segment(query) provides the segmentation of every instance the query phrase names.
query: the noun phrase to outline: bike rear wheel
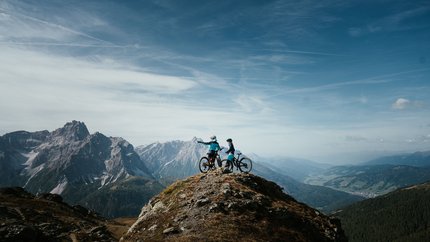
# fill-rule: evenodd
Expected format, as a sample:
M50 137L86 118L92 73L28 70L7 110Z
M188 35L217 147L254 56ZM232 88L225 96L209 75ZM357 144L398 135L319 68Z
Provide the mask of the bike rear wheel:
M251 159L247 158L243 158L239 161L238 165L239 163L239 170L242 172L249 173L252 169L252 163Z
M206 173L210 170L211 166L209 162L209 159L206 157L202 157L199 162L199 169L202 173Z
M233 162L230 161L229 163L228 159L223 159L221 163L222 163L222 167L226 167L226 164L228 164L227 168L231 170L232 172L233 170Z

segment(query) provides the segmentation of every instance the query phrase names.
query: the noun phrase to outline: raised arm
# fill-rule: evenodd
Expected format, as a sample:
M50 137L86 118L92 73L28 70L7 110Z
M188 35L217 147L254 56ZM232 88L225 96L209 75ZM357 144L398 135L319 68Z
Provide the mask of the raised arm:
M209 142L197 141L197 143L200 143L205 145L209 145L213 142Z

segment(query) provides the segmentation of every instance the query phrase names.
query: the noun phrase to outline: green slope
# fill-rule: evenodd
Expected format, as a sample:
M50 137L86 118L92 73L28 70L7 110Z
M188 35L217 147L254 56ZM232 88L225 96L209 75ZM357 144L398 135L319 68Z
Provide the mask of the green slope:
M376 198L363 201L352 205L335 214L342 220L342 226L351 242L360 241L430 241L430 182L398 190Z

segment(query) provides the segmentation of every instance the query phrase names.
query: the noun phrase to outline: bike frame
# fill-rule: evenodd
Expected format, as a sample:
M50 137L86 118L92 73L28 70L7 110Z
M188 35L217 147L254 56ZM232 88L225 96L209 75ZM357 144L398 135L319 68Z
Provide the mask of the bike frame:
M218 151L215 151L215 156L214 156L210 158L208 156L208 159L211 165L215 165L215 161L217 160L221 160L221 158L219 154L218 155Z
M237 157L238 158L234 157L232 162L234 167L236 167L236 171L239 167L240 158L242 154L243 153L238 153Z

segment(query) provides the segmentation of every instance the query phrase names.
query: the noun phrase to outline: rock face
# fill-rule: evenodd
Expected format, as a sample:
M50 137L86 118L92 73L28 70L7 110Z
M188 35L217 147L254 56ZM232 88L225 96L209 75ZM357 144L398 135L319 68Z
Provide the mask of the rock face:
M282 191L281 187L260 177L249 174L222 174L218 171L196 175L183 180L177 181L151 200L142 210L137 221L121 239L123 241L347 241L338 219L328 217L318 211L298 202L293 198Z
M0 186L20 186L33 193L44 193L48 192L62 195L66 201L73 204L78 203L94 210L108 217L136 215L143 204L164 187L156 181L136 152L131 144L121 138L109 137L97 132L91 135L83 122L73 121L52 132L45 131L35 132L18 131L0 136Z
M0 241L26 241L30 242L35 241L116 241L107 228L107 221L93 213L80 206L72 207L62 202L61 196L54 194L44 194L37 197L25 191L24 189L16 187L17 188L0 188Z

